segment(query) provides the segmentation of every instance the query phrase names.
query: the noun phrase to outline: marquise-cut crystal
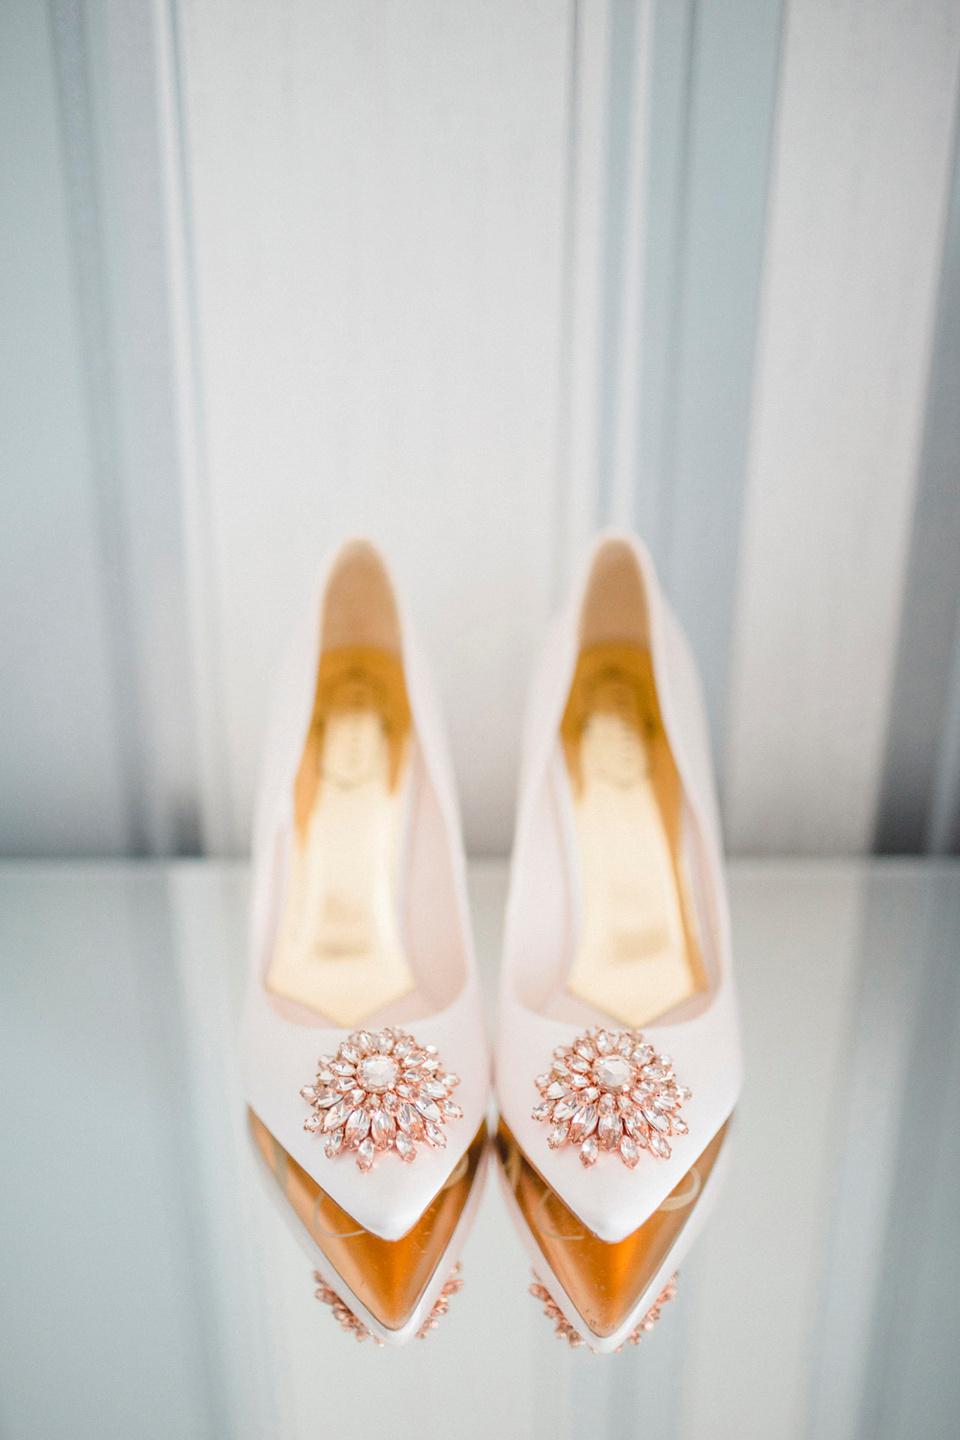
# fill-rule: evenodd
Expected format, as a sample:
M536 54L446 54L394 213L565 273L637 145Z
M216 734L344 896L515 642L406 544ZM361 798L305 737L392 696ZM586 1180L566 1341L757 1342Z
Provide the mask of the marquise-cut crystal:
M370 1126L370 1117L365 1110L359 1108L352 1110L347 1118L344 1129L345 1144L349 1147L355 1147L366 1137Z
M331 1131L344 1124L348 1111L347 1101L341 1099L334 1106L327 1110L323 1123L325 1131Z
M359 1069L359 1078L368 1091L381 1092L392 1087L396 1081L398 1073L398 1064L392 1056L381 1054L375 1054L363 1060Z
M547 1143L549 1147L554 1149L558 1148L564 1144L567 1138L568 1128L567 1124L557 1124L552 1128L547 1137Z
M361 1170L367 1170L372 1166L374 1158L374 1144L371 1138L367 1137L359 1146L357 1158L357 1164Z
M385 1109L378 1108L372 1112L370 1124L371 1138L378 1149L386 1148L392 1143L396 1130L395 1122Z
M632 1168L638 1163L639 1155L639 1151L636 1143L629 1134L624 1134L620 1141L619 1148L622 1159L628 1166Z
M553 1103L547 1100L542 1100L533 1109L531 1117L538 1121L542 1121L548 1119L551 1115L553 1108Z
M412 1135L421 1135L423 1127L423 1121L420 1115L410 1104L405 1103L400 1106L396 1116L399 1127L405 1132Z
M600 1115L597 1130L598 1137L601 1144L605 1149L614 1149L619 1143L622 1132L622 1122L619 1115L614 1112L606 1112Z
M595 1163L599 1152L599 1148L597 1138L595 1134L590 1134L583 1142L580 1148L580 1157L581 1161L585 1166L589 1166Z
M339 1129L326 1137L325 1144L325 1153L330 1158L334 1158L341 1150L343 1143L343 1131Z
M645 1145L649 1135L649 1128L642 1116L635 1112L634 1114L626 1119L626 1126L632 1136L637 1140L639 1144Z
M575 1142L590 1134L596 1127L598 1119L598 1113L595 1105L583 1105L578 1108L571 1119L569 1133L570 1139Z
M446 1137L439 1125L438 1125L427 1119L424 1124L424 1131L427 1142L436 1148L445 1148L447 1142Z
M416 1147L412 1138L407 1134L400 1130L395 1137L395 1148L405 1162L413 1161L416 1151Z

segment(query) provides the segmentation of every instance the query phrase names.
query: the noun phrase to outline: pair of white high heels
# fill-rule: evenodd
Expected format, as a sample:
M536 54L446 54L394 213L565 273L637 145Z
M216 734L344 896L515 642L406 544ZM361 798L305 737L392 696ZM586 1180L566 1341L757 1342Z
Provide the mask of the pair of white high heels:
M497 1169L537 1276L533 1288L563 1336L608 1352L650 1328L715 1191L741 1071L720 834L703 705L692 656L641 545L627 534L598 540L569 604L552 631L531 692L506 924L496 1051ZM242 1066L253 1134L319 1267L318 1290L347 1329L398 1345L432 1327L458 1285L457 1260L481 1192L486 1162L490 1061L473 956L457 803L442 721L426 665L379 554L359 539L336 554L296 635L275 695L255 823L252 970L242 1025Z

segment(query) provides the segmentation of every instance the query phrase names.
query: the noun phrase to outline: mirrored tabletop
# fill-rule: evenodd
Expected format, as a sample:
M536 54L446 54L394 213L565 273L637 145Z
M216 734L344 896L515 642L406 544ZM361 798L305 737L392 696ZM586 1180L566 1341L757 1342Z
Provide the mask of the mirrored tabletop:
M718 1207L679 1276L678 1295L640 1346L602 1357L560 1341L529 1291L530 1267L491 1176L462 1259L465 1285L436 1331L398 1351L354 1342L315 1297L310 1263L275 1204L253 1150L237 1075L235 1039L246 968L247 867L235 863L0 866L0 1237L0 1434L3 1440L304 1437L600 1437L705 1440L942 1437L960 1432L960 866L952 862L739 862L728 868L748 1079L735 1122L733 1163ZM488 862L472 866L470 893L491 1024L507 867Z

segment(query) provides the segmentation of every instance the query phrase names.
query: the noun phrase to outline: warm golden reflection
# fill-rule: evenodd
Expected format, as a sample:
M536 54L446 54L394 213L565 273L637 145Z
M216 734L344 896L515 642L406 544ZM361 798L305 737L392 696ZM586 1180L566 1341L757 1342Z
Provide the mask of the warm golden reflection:
M353 645L324 653L319 666L313 716L294 787L294 841L280 922L265 984L274 994L307 1007L343 1027L353 1026L413 989L415 982L404 948L396 890L404 834L405 796L403 778L410 749L411 720L401 657L383 649Z
M650 650L639 645L622 642L590 644L581 649L560 730L572 793L582 911L580 935L567 981L568 991L632 1028L642 1027L707 986L689 881L684 832L685 805L682 785L661 715Z
M487 1137L486 1124L482 1125L448 1181L409 1233L397 1241L387 1241L361 1228L291 1157L252 1111L248 1111L251 1131L259 1149L296 1214L331 1265L374 1316L389 1329L401 1329L415 1310L456 1228L477 1175Z
M610 1336L623 1324L657 1274L688 1219L718 1157L729 1121L721 1128L691 1168L658 1209L638 1229L621 1241L610 1245L590 1232L528 1161L504 1121L500 1120L496 1140L497 1152L517 1204L544 1257L591 1330L598 1336Z

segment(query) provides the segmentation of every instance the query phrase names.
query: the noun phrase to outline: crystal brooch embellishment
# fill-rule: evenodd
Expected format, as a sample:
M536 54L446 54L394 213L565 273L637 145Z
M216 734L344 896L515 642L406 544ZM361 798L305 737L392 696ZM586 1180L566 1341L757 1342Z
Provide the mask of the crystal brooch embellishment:
M444 1072L435 1046L423 1046L400 1028L387 1028L375 1034L361 1030L349 1035L333 1056L320 1056L315 1082L299 1092L312 1108L303 1129L323 1137L326 1155L331 1159L345 1151L354 1151L359 1169L370 1170L378 1152L394 1150L405 1163L414 1161L420 1143L439 1149L446 1146L445 1123L462 1117L462 1109L451 1098L460 1077Z
M641 1149L662 1160L671 1156L670 1138L687 1133L687 1126L679 1111L690 1098L690 1091L678 1083L669 1056L656 1053L639 1032L612 1032L601 1029L579 1035L570 1046L555 1049L551 1071L537 1077L535 1084L542 1098L532 1111L534 1119L550 1126L547 1143L553 1149L576 1144L583 1165L593 1166L602 1151L615 1152L630 1169L638 1163Z

